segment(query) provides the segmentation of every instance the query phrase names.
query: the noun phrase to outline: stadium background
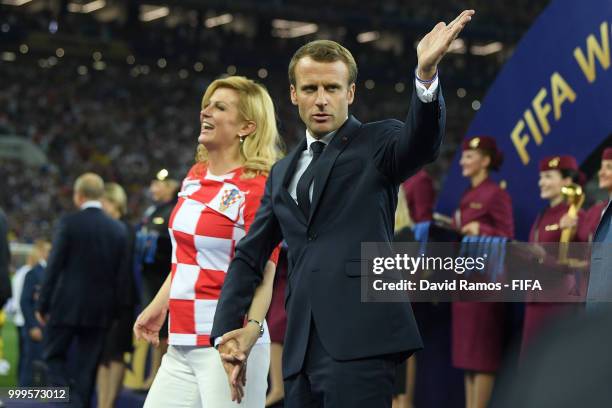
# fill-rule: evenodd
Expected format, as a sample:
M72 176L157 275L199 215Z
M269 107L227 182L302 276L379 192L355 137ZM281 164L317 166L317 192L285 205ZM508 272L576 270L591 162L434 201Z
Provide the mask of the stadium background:
M353 52L360 70L357 85L357 99L350 111L363 121L405 117L416 63L416 42L438 21L449 21L462 8L475 8L477 16L451 49L440 70L448 111L447 134L440 159L430 167L439 189L450 171L458 145L480 108L487 91L521 39L549 3L545 0L489 1L438 0L425 2L390 0L368 2L345 0L174 1L62 0L0 0L0 205L8 214L14 267L24 262L20 255L35 238L50 238L55 221L71 207L71 184L83 171L93 171L127 188L130 218L136 223L149 202L147 187L156 171L163 167L180 180L192 163L195 152L200 99L208 83L222 75L240 74L256 79L268 88L274 100L283 140L289 150L303 134L303 126L288 97L287 64L293 52L302 44L318 37L339 41ZM3 330L5 357L14 361L15 332L8 321ZM592 179L598 165L594 144L592 157L584 159L582 169ZM15 383L13 373L0 377L0 386ZM587 192L596 190L590 181Z

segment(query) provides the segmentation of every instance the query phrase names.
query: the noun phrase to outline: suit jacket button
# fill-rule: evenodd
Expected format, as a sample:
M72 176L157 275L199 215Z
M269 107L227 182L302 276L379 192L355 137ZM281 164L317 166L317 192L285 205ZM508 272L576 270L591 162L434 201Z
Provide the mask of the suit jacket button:
M315 233L311 233L308 237L308 241L314 241L316 239L316 235Z

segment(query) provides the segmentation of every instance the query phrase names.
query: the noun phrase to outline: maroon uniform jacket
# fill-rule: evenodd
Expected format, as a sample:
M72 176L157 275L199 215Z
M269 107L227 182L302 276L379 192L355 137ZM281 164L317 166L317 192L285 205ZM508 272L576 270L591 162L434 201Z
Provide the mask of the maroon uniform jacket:
M462 197L459 208L455 215L455 224L459 229L469 223L475 221L479 222L479 235L488 236L500 236L509 238L513 238L514 234L514 225L511 199L508 193L495 182L491 179L487 179L480 184L466 191Z
M559 318L564 315L574 312L580 308L580 304L568 303L559 303L527 302L525 308L521 353L522 359L528 347L536 336L540 333L543 328L553 320ZM559 224L562 217L568 212L569 207L565 202L552 207L548 207L538 215L533 225L530 233L529 242L534 243L551 243L560 242L562 230ZM577 231L580 231L584 217L584 211L580 211L578 217L578 224ZM566 285L570 287L575 284L572 276L568 275ZM573 237L572 241L581 241L578 233Z
M425 170L421 170L403 183L403 187L405 194L411 219L415 223L431 221L433 216L433 209L435 202L435 192L432 179Z
M561 219L568 211L569 207L565 202L552 207L547 207L543 212L539 214L531 229L530 233L529 242L540 242L545 243L560 242L561 234L561 229L559 225ZM584 222L585 212L580 210L577 230L580 231ZM581 241L579 234L576 234L572 241Z

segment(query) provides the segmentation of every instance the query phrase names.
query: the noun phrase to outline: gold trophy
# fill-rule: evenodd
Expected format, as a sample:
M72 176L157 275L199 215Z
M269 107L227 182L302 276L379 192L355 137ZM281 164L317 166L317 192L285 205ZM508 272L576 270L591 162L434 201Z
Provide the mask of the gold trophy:
M563 196L569 207L567 215L573 218L577 218L578 213L584 202L585 198L584 191L580 185L572 183L573 184L563 187L561 191ZM559 262L564 263L568 263L567 256L569 242L571 241L576 232L575 228L572 227L568 228L563 228L561 232L559 255Z

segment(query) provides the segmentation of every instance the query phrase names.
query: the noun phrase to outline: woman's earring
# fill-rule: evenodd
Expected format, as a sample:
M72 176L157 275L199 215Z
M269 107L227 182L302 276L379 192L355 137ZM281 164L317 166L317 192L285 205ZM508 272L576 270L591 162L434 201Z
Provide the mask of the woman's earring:
M240 143L243 144L245 139L245 136L243 135L239 135Z

